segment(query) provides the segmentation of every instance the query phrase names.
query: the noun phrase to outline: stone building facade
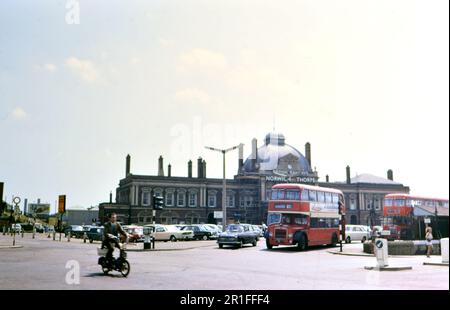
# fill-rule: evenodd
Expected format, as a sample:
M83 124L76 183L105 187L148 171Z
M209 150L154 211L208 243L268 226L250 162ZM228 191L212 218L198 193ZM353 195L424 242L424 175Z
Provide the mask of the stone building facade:
M286 143L284 135L277 133L268 133L265 138L263 145L258 147L256 138L252 142L251 155L244 161L242 144L239 150L238 172L233 179L228 179L226 196L227 212L227 222L237 221L255 224L266 222L268 201L271 188L274 184L290 182L316 185L340 189L345 193L347 214L347 223L379 225L384 194L396 192L409 192L409 188L393 181L391 170L387 179L366 174L350 178L350 168L347 166L347 180L343 182L327 182L319 182L317 171L311 169L311 144L305 143L305 156L294 147ZM131 173L131 156L127 155L125 177L119 181L115 202L103 203L99 204L99 218L104 221L108 213L116 212L120 221L124 223L146 224L153 222L152 203L153 195L164 197L164 209L156 212L154 220L158 223L173 224L208 223L222 222L215 217L215 211L222 211L222 179L206 178L206 162L200 157L197 161L197 173L194 177L192 160L187 163L187 177L171 176L171 165L167 166L167 175L164 174L163 156L158 159L158 174L154 176L146 175L136 175Z

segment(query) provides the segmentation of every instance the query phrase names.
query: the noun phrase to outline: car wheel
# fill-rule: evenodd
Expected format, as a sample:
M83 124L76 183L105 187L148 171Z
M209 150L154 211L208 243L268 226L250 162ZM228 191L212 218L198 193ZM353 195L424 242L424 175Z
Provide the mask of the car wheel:
M350 236L348 236L345 241L347 243L351 243L351 239Z
M331 242L331 246L334 247L336 246L338 242L338 238L336 233L333 233Z
M89 242L92 243L93 243L93 239L89 239Z
M303 251L307 249L307 239L305 234L303 233L302 233L299 238L297 245L298 250Z
M361 243L363 243L367 240L366 236L363 236L362 241L361 239Z
M238 245L239 248L242 248L244 243L243 244L243 240L241 239Z
M256 246L257 244L257 240L256 239L252 242L252 246Z
M223 244L220 244L218 245L221 250L223 248Z
M170 241L175 242L177 241L177 238L176 237L172 235L170 238Z
M206 235L205 234L202 238L202 240L208 240L208 236Z

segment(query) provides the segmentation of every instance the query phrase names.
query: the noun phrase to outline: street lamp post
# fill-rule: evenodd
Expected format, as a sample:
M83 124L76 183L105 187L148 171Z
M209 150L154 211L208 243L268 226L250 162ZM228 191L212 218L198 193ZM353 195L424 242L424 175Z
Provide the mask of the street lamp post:
M225 154L230 151L234 150L241 146L243 144L239 144L239 145L226 149L219 149L211 147L205 146L205 148L214 151L220 152L222 153L223 161L223 172L222 191L222 230L225 231L226 227L227 218L226 211L226 173Z

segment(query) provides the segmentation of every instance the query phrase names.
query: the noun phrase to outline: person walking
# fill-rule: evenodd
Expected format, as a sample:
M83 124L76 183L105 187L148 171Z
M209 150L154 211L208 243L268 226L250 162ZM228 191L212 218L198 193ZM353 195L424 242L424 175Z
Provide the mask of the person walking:
M432 240L433 240L432 229L431 227L427 227L426 230L425 239L426 237L427 254L428 259L432 253L433 249Z

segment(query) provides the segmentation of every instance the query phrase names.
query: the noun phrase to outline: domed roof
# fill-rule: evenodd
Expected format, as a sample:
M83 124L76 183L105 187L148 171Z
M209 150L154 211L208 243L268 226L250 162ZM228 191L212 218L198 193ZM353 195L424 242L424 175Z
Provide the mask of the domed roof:
M246 159L241 172L245 173L274 174L295 176L298 175L308 175L312 173L312 170L306 158L294 147L285 143L285 138L283 134L273 132L267 134L265 138L265 144L257 149L256 161L253 158L253 154Z

